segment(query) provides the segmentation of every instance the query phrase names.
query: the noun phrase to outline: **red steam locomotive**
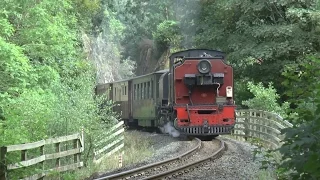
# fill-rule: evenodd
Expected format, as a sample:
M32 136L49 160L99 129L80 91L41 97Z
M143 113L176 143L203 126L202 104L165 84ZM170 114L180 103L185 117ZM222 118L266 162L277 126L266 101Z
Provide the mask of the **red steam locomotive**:
M121 113L121 117L129 126L158 127L173 135L185 134L191 136L200 136L213 137L222 134L230 134L235 124L235 105L233 99L233 68L225 63L225 54L221 51L201 49L192 49L175 53L170 56L170 69L158 71L153 73L125 80L104 84L97 85L96 90L96 94L104 94L109 88L109 98L113 100L118 106L114 107L114 111Z

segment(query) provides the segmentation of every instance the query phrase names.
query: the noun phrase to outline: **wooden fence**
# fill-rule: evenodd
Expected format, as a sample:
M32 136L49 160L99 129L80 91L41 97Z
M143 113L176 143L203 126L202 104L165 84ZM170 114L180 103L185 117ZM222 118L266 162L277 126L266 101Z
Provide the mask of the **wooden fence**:
M100 163L104 158L108 157L118 151L124 147L124 134L123 136L124 128L123 124L124 125L123 121L120 121L120 122L105 133L101 134L97 139L103 139L95 143L94 158L94 163ZM98 138L100 137L106 137L104 138ZM98 149L100 150L95 150Z
M84 150L84 137L83 132L67 136L54 138L31 143L1 147L0 158L0 180L4 180L7 179L7 174L10 172L32 166L37 164L41 172L22 178L24 179L41 179L52 172L62 172L82 167L83 163L80 158L81 154ZM232 136L236 137L239 140L248 140L248 138L257 138L261 140L271 148L276 148L280 146L282 137L280 134L280 130L287 127L292 127L292 124L283 119L278 115L274 113L264 111L249 109L251 110L237 110L236 115L237 120ZM94 150L94 163L100 163L105 158L124 148L124 133L123 121L121 121L108 131L101 134L95 139L103 139L94 143L94 147L99 150ZM20 161L13 163L8 163L8 154L19 151ZM44 163L49 160L54 161L55 167L47 169ZM36 149L39 152L37 157L28 156L28 151ZM70 162L62 164L61 161L63 157L73 157L73 162ZM73 144L71 149L66 148L62 151L62 144L66 145L71 142ZM49 153L44 149L54 149L55 152Z
M256 138L264 142L264 145L271 149L274 149L281 146L281 141L284 137L281 134L281 129L294 126L292 124L282 118L277 114L260 110L246 109L241 110L237 110L236 115L236 124L232 136L236 137L236 139L241 140L247 140L250 138Z
M8 174L13 174L22 173L18 170L23 170L27 168L30 168L32 172L37 172L26 176L22 171L23 177L17 177L26 180L31 180L42 179L51 174L73 170L84 166L81 160L81 156L84 151L84 133L83 132L75 134L61 137L53 138L25 144L13 145L4 147L0 147L0 180L12 179ZM113 126L110 130L96 138L105 139L94 146L98 147L104 145L100 150L94 152L94 162L100 162L105 157L107 157L124 147L123 138L124 140L123 131L124 133L123 122L122 120L117 125ZM17 162L11 163L12 159L17 159L17 157L21 157ZM109 141L113 139L113 141Z
M15 145L5 146L7 147L1 147L1 156L2 172L1 179L7 179L8 173L20 169L35 165L41 165L41 172L21 179L40 179L53 172L61 172L81 167L83 166L83 162L80 161L80 153L84 151L83 133L78 133L72 135L61 137L53 138L31 143ZM8 164L7 160L10 153L11 153L16 151L20 151L21 158L20 161L12 164ZM61 158L68 156L73 156L73 164L61 165ZM61 152L61 144L69 142L72 141L73 145L73 149L67 149ZM49 160L55 160L55 167L50 169L45 169L44 163ZM38 156L29 158L27 152L33 149L38 149ZM45 151L46 147L52 145L55 147L55 152L47 154Z

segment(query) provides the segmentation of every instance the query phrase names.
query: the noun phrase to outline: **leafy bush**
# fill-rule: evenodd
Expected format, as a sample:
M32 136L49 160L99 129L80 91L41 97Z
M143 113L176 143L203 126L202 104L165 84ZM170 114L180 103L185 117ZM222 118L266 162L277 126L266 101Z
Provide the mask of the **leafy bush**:
M0 146L32 142L53 137L68 135L79 132L83 127L86 134L85 146L92 147L94 137L111 126L117 119L116 114L111 111L113 106L112 101L101 107L105 97L95 97L94 90L96 82L96 73L92 64L83 56L80 35L82 28L78 23L82 24L87 21L77 17L81 12L77 11L87 6L88 2L64 0L51 1L47 0L39 1L22 1L14 0L3 3L0 16L0 57ZM92 149L85 149L84 163L88 160ZM32 172L29 167L21 170ZM13 158L19 159L20 155ZM129 61L126 65L132 65ZM28 151L31 158L32 153ZM94 11L95 7L89 11ZM126 70L127 75L131 75Z
M248 89L254 96L254 97L248 100L242 101L242 104L249 107L249 108L267 111L274 112L281 115L282 117L286 117L286 111L289 107L289 103L285 102L283 104L279 105L278 100L280 96L276 93L276 91L273 86L272 83L269 83L268 88L265 88L261 82L255 85L253 82L249 82L247 83Z
M320 73L318 69L320 64L320 59L311 57L307 63L301 63L299 66L295 65L288 65L285 72L283 74L286 78L283 85L292 87L286 93L290 98L292 103L297 106L292 110L298 113L296 116L290 117L290 120L296 124L293 128L284 129L282 133L285 134L284 145L280 148L280 152L283 154L282 163L279 168L281 177L283 179L290 177L294 179L320 179L320 163L319 165L320 157L320 139L319 141L320 133L320 84L318 80L320 77Z
M179 48L182 38L180 28L177 22L169 20L165 20L167 21L164 21L157 26L157 28L156 32L153 33L153 36L156 42L157 48L159 51L166 49L170 46L172 47L170 48Z
M289 128L282 131L286 134L284 141L286 143L280 148L280 152L281 152L283 156L282 160L284 160L280 166L281 174L280 174L283 179L287 179L289 175L293 179L320 179L320 163L319 165L320 157L320 139L319 141L320 133L320 120L319 116L315 116L312 120L309 119L309 121L293 128ZM299 118L309 118L309 115L307 117L300 115ZM317 108L317 112L320 113L320 108Z

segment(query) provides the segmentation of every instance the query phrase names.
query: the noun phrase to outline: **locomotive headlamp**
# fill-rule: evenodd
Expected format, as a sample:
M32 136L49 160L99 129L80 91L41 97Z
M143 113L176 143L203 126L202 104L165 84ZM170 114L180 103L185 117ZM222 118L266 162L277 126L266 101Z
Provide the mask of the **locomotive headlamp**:
M197 67L199 72L202 74L206 74L210 72L211 70L211 64L209 60L205 59L203 60L202 60L198 63Z

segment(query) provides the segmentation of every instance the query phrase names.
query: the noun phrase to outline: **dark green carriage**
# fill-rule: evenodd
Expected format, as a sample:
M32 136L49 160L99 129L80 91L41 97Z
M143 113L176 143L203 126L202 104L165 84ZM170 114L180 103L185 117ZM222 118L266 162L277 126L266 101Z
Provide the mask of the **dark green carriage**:
M159 80L162 74L163 74L168 71L165 70L163 71L158 71L154 73L149 74L137 77L132 79L132 109L133 119L138 122L139 127L140 126L147 127L151 127L158 126L158 112L157 107L159 103Z
M121 114L121 119L128 123L132 125L136 125L144 127L155 127L159 125L158 116L159 118L158 109L159 105L163 102L163 88L168 86L161 83L162 88L159 88L159 80L162 75L168 72L168 70L163 70L141 76L125 80L118 81L110 83L102 84L97 85L96 90L96 94L109 93L108 97L118 106L114 106L113 110Z

